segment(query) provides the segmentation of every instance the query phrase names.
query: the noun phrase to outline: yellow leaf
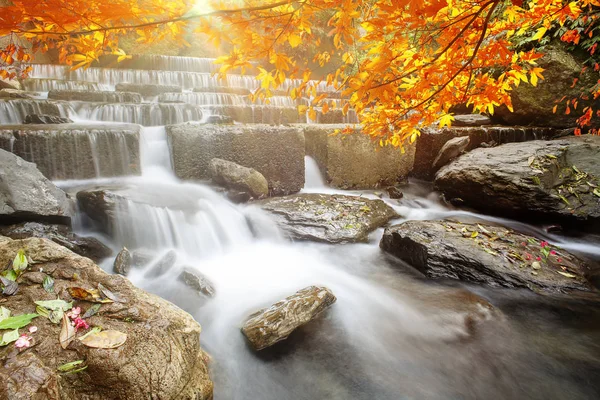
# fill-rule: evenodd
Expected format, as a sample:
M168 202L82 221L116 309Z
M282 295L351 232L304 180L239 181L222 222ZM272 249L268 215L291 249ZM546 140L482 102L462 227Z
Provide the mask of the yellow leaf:
M452 121L454 121L454 117L450 114L446 114L442 116L439 121L439 127L442 128L446 126L451 126Z
M290 34L288 37L288 41L291 47L294 48L295 48L301 44L302 40L301 36L296 34Z
M545 34L547 30L547 28L545 27L540 27L532 38L532 40L541 40L542 38Z
M126 342L127 338L127 334L114 330L107 330L105 331L97 332L87 335L83 338L79 340L86 346L94 348L110 349L118 347L122 345Z

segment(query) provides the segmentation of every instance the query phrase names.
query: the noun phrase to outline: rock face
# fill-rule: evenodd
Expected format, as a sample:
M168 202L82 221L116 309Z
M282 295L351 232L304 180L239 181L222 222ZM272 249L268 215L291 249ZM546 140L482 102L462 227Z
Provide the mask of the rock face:
M24 239L32 237L41 238L46 238L68 249L77 254L91 259L96 262L98 262L112 255L113 251L95 238L91 237L81 237L72 233L68 226L57 224L45 224L37 222L27 222L6 226L0 226L0 235L16 239Z
M23 124L61 124L74 123L71 119L64 117L50 115L46 115L30 114L25 117Z
M66 194L44 177L34 164L28 162L13 154L0 149L0 215L5 223L13 223L33 220L51 222L69 225L72 214L72 206Z
M391 219L398 216L393 209L380 200L371 200L355 196L316 194L300 194L263 200L255 203L270 214L282 229L293 239L318 241L332 243L367 241L369 232L385 224Z
M243 333L255 350L261 350L287 338L294 330L316 318L336 301L336 298L330 290L324 287L311 286L301 290L266 309L261 310L251 315L242 328Z
M407 177L412 169L415 158L415 145L406 146L406 153L402 154L399 149L388 147L382 148L367 136L357 131L352 134L331 135L337 129L341 129L345 126L329 126L305 125L303 127L306 140L306 153L315 159L328 184L334 187L344 189L368 189L391 186Z
M387 228L380 243L381 248L405 261L431 278L444 278L465 280L495 286L514 288L526 287L534 290L557 291L564 292L572 290L591 290L586 276L590 271L585 263L569 253L537 239L502 228L479 224L465 224L443 221L409 221L402 224ZM542 251L548 251L547 257Z
M191 123L167 126L167 133L176 175L181 179L192 180L204 180L210 178L209 163L214 158L219 158L252 168L261 173L268 180L270 193L277 195L299 192L304 185L304 135L300 129L289 127L278 127L262 125L247 126L231 125L207 125Z
M105 102L103 103L142 103L142 97L140 93L126 92L98 91L76 90L51 90L48 94L49 99L72 101Z
M79 191L76 196L80 209L88 215L92 219L100 224L100 226L105 233L112 235L115 224L116 213L121 202L126 201L123 197L106 190L93 190L89 191Z
M118 253L113 265L113 269L114 273L122 275L127 276L131 268L132 262L132 255L127 248L122 248L122 250Z
M84 179L128 175L135 175L140 173L139 138L141 128L137 125L122 124L106 125L83 125L77 124L59 125L8 125L0 127L0 148L12 152L28 161L36 163L38 168L47 178L59 180L74 179Z
M214 182L225 187L225 188L248 193L253 198L258 199L267 197L269 193L268 183L264 176L257 171L251 168L247 168L232 162L216 158L211 160L209 165L211 177Z
M120 83L116 85L116 91L123 92L132 92L141 94L143 96L157 96L162 93L173 92L182 92L182 87L173 85L164 85L144 84L124 83Z
M22 247L34 262L19 280L19 291L17 295L8 297L3 305L15 315L36 312L34 301L56 299L71 301L67 288L74 287L94 288L101 284L127 302L103 304L97 313L85 320L91 325L119 331L127 335L126 343L115 349L99 349L86 347L76 338L63 350L59 344L60 324L53 324L42 315L34 320L39 331L30 335L35 339L35 347L21 352L13 351L14 344L4 348L4 361L0 367L0 398L36 398L53 400L88 399L147 399L149 393L158 398L171 399L212 399L212 383L209 379L205 355L200 346L200 326L191 316L167 301L138 289L120 275L108 275L90 260L79 256L45 239L12 240L0 237L0 265L6 265ZM76 374L76 379L71 379L69 375L60 375L57 366L76 360L84 360L88 368ZM54 293L50 294L43 289L41 284L46 274L54 279ZM93 303L75 300L75 305L87 310Z
M492 148L482 148L471 151L440 170L436 176L435 187L444 193L448 200L459 199L466 205L488 213L532 219L541 218L552 218L568 223L596 225L600 222L600 190L594 186L600 185L600 166L597 161L600 150L600 137L575 137L568 139L507 144Z
M563 44L554 44L544 49L544 56L536 61L538 66L544 69L544 80L540 80L536 88L530 85L520 85L511 91L511 96L514 112L510 112L506 107L498 107L493 117L497 123L512 125L522 125L545 126L560 128L577 126L576 120L581 114L581 110L590 103L580 100L577 111L573 110L569 115L565 114L565 103L560 104L557 112L553 114L553 106L564 97L568 99L579 98L580 94L589 92L597 83L598 78L597 74L587 67L587 72L582 73L583 63L574 57L572 53L565 51ZM592 125L596 125L598 121L592 121ZM576 79L577 85L572 84ZM598 103L596 99L594 109Z
M215 294L215 290L211 282L205 277L201 274L189 268L185 268L179 276L179 280L180 280L188 286L195 290L200 294L204 295L208 297L213 297Z
M460 114L454 116L454 121L452 122L453 126L460 127L471 127L480 126L491 125L491 119L487 116L479 114Z
M503 143L520 142L532 140L547 139L553 138L558 132L551 128L540 128L506 127L492 126L490 127L469 127L433 128L423 129L417 141L414 167L411 175L417 178L429 180L434 179L435 171L432 167L434 161L445 143L454 138L468 136L470 142L465 151L470 151L475 148L482 147L484 143L494 142L499 144Z
M444 145L438 154L432 165L433 169L436 170L447 164L452 160L459 156L467 147L469 144L470 140L468 136L463 137L458 137L451 139L447 142Z

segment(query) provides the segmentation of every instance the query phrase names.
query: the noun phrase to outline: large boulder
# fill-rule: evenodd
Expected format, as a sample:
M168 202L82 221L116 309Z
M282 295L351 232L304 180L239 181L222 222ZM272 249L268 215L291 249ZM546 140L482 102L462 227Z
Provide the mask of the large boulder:
M439 128L431 127L422 130L416 144L416 151L413 169L411 175L417 178L429 180L433 179L437 170L433 166L434 161L444 145L449 141L457 137L469 137L469 144L465 150L468 151L480 147L485 143L494 143L499 144L544 139L550 139L559 133L556 129L548 128L520 127L483 126L477 127L456 127L451 127Z
M143 96L157 96L163 93L176 92L182 92L182 87L173 85L142 84L128 83L120 83L116 85L116 91L121 92L132 92L141 94Z
M598 226L600 222L600 182L600 165L597 158L600 153L600 137L574 137L567 139L506 144L493 148L480 148L467 153L440 170L436 175L435 187L445 194L446 198L488 213L532 219L540 218L557 220L572 224Z
M68 226L57 224L48 224L36 222L26 222L7 226L0 226L0 235L16 239L24 239L32 237L41 238L46 238L72 251L77 254L91 259L96 262L98 262L112 255L113 251L97 239L93 237L82 237L73 233Z
M552 44L543 50L545 54L541 59L537 60L537 66L544 69L544 79L539 81L536 88L529 84L522 84L510 91L514 112L510 112L505 106L497 108L493 118L495 122L510 125L523 125L544 126L560 128L575 127L577 118L582 115L582 111L587 105L592 105L594 110L600 107L600 100L586 101L578 97L582 94L587 94L591 97L590 91L597 84L598 74L588 67L585 72L581 72L585 66L573 53L566 51L564 44ZM578 99L579 104L576 109L571 109L570 115L565 113L565 102L572 99ZM561 102L556 113L552 111L557 102Z
M317 194L299 194L290 196L267 199L253 203L269 213L281 228L293 239L318 241L332 243L357 242L368 240L368 234L375 229L386 224L389 220L398 216L395 211L381 200L371 200L356 196Z
M15 155L0 149L0 215L3 223L13 223L33 220L51 222L70 225L70 219L73 214L72 205L66 194L49 181L37 168L35 164L26 161Z
M209 165L211 177L214 183L224 186L225 188L246 193L251 197L257 199L267 197L269 193L268 183L264 176L257 171L251 168L244 167L235 163L216 158L211 160Z
M360 132L360 127L351 134L342 134L334 135L335 130L344 128L343 125L326 126L316 125L305 125L303 128L306 140L306 153L315 159L323 175L330 186L343 189L369 189L390 186L405 179L412 170L415 159L415 145L407 145L403 154L400 149L390 147L381 148L379 144Z
M380 243L381 248L405 261L431 278L441 278L456 279L503 287L565 292L575 290L592 290L586 276L592 271L586 263L569 253L541 240L500 227L481 224L467 224L445 221L409 221L404 223L387 228Z
M139 152L140 126L136 125L120 124L102 125L62 124L44 125L34 124L32 125L8 125L0 127L0 148L12 152L28 161L36 163L38 168L47 178L55 180L78 179L83 179L129 175L135 175L140 173L140 156Z
M242 328L242 332L255 350L261 350L287 338L294 330L316 318L336 301L336 298L330 290L324 287L310 286L299 291L283 300L276 303L269 308L258 311L250 316Z
M17 295L6 297L2 305L15 315L37 312L34 301L59 299L73 301L67 288L78 287L91 289L102 285L118 297L119 302L103 304L96 314L85 319L89 325L122 332L127 335L125 343L117 348L109 349L86 347L79 339L84 332L80 331L64 350L59 343L61 324L52 324L48 318L39 315L32 323L39 329L34 333L29 333L36 346L18 352L12 343L1 349L3 361L0 367L0 397L8 399L47 399L51 400L90 399L146 399L150 396L167 399L212 399L212 383L209 378L205 354L200 346L200 326L190 315L167 301L136 288L125 278L119 275L108 275L88 258L81 257L46 239L13 240L0 237L0 266L9 263L21 248L34 261L18 281L19 285ZM75 374L61 374L57 369L60 365L82 359L87 367ZM53 293L49 293L41 286L46 275L54 280ZM74 305L82 308L82 314L94 304L76 299Z
M304 135L300 129L291 127L259 125L248 126L232 125L208 125L187 123L167 127L167 133L173 161L175 174L181 179L192 180L206 180L210 178L209 162L214 158L218 158L233 162L258 171L268 180L270 193L277 195L299 192L304 185Z
M105 102L103 103L142 103L142 98L141 94L132 92L95 91L81 90L51 90L48 94L49 99L72 101Z

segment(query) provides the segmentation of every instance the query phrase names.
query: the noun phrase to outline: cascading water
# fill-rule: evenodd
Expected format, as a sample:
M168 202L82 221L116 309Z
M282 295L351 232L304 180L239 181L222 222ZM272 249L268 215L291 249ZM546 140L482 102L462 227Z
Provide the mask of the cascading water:
M17 99L11 99L9 100L0 100L0 120L4 124L21 124L27 115L34 114L43 114L64 117L72 117L75 113L72 107L69 103L43 100Z
M122 197L116 209L111 245L116 249L126 245L135 253L148 254L146 265L132 270L129 278L138 286L169 299L191 313L203 325L202 344L213 357L212 370L216 400L243 399L279 400L322 399L394 400L401 399L592 399L598 394L597 367L589 361L598 350L598 336L577 320L600 320L599 311L581 299L548 299L526 291L499 290L453 283L446 285L425 280L408 266L383 254L376 245L382 230L373 233L371 243L333 246L313 243L293 243L285 240L273 222L256 207L233 205L206 185L178 181L172 170L164 127L165 119L151 106L146 113L125 103L119 108L98 103L81 105L79 117L133 121L143 125L140 144L142 176L75 182L59 182L65 188L105 186ZM239 328L249 314L271 304L308 285L327 285L339 299L326 314L292 334L288 340L258 354L249 349ZM431 189L415 181L404 188L404 198L397 201L382 197L402 215L401 220L450 218L485 220L553 239L566 248L577 248L598 257L600 246L554 237L535 227L443 206ZM97 68L76 72L54 69L64 79L98 80L110 86L130 78L131 82L177 84L184 87L219 85L202 72L191 72L184 66L181 72L128 70L113 72ZM216 295L210 299L201 298L177 279L183 268L201 273L214 284ZM307 191L350 194L378 198L373 192L342 192L326 187L314 160L306 159ZM472 301L473 292L494 304L499 312L487 314ZM171 268L154 273L157 262L171 251L175 254ZM40 66L33 70L38 77L51 77L51 67ZM106 260L102 266L110 272L113 260ZM479 323L474 333L470 327L474 317ZM250 80L230 86L250 87ZM96 229L82 223L77 229Z

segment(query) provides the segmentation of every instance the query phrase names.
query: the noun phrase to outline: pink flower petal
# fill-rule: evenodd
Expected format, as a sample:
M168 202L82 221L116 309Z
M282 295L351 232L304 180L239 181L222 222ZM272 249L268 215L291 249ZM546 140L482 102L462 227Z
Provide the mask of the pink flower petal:
M37 326L31 326L30 328L29 326L29 331L30 333L34 333L38 330Z
M30 342L30 338L26 335L25 334L21 336L16 340L15 345L18 348L26 348L30 347L31 343Z

